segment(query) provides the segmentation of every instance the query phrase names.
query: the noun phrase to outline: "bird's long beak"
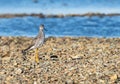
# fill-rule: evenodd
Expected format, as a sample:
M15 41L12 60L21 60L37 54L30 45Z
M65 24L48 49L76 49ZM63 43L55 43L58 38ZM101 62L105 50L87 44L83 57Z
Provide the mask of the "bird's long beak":
M45 31L49 31L45 28L44 29Z

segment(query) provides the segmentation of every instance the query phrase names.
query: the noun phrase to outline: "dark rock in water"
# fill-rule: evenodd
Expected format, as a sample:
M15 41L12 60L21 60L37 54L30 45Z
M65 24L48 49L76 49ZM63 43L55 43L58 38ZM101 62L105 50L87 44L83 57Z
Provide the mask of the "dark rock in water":
M33 0L34 3L38 3L38 0Z
M68 15L60 14L53 15L49 14L51 15L46 15L42 13L38 14L35 13L31 14L24 13L22 14L0 14L0 18L7 18L20 17L30 16L42 18L58 18L71 17L77 17L75 16L82 17L86 16L91 17L96 16L100 17L111 16L120 16L120 14L118 13L108 14L96 13L92 13L78 14L66 14ZM34 2L37 3L39 2Z

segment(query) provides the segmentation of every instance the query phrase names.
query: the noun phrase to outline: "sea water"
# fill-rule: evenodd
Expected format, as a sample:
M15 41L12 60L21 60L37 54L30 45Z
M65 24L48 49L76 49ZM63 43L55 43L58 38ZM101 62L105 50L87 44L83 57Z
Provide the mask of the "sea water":
M48 18L28 17L24 17L4 18L0 18L0 36L24 36L33 37L37 35L39 26L40 24L44 24L47 30L48 31L45 31L46 36L78 36L99 37L120 37L120 16L110 16L112 17L106 16L100 17L96 16L90 17L86 16L84 17L74 17L54 18ZM53 14L76 14L93 13L120 13L120 0L76 0L0 0L0 14L16 14L25 13L29 14L34 13Z
M79 36L96 37L120 37L120 16L108 16L100 17L96 16L90 17L86 16L84 17L73 17L55 18L47 18L29 17L24 17L6 18L1 18L0 21L0 36L25 36L32 37L36 36L39 30L39 26L40 24L44 24L47 31L45 31L46 36L58 36L56 37L63 36Z

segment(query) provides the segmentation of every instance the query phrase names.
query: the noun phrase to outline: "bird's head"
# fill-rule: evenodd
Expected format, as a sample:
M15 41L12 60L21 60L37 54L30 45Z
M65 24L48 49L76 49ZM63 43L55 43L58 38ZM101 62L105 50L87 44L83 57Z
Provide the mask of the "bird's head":
M39 28L40 30L44 30L44 25L42 23Z
M44 30L47 31L47 30L42 23L39 28L40 30Z

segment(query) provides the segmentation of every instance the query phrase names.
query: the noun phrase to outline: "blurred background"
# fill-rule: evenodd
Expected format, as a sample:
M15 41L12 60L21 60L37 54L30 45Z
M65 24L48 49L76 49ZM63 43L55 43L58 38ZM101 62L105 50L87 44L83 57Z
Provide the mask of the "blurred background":
M73 36L77 37L81 36L94 37L120 37L120 15L119 17L120 9L120 0L0 0L0 17L1 15L0 22L0 36L25 36L32 37L36 36L38 32L38 28L40 24L44 24L46 28L49 31L45 31L47 37L52 36L60 37L67 36ZM11 14L43 14L44 16L49 15L65 15L65 17L43 17L29 16L29 15L20 17L16 16L9 18L4 17L4 15L8 15L9 16ZM90 16L89 15L89 14L93 14L92 17ZM73 15L71 14L76 14L76 16L72 16ZM79 16L82 14L84 16ZM94 14L98 14L99 15L94 15ZM100 14L102 14L102 18L101 16ZM68 15L72 15L70 16L66 16Z
M90 12L93 13L93 12L96 13L120 13L120 0L98 0L100 1L96 0L0 0L0 12L1 14L10 13L36 13L53 14L81 14Z

